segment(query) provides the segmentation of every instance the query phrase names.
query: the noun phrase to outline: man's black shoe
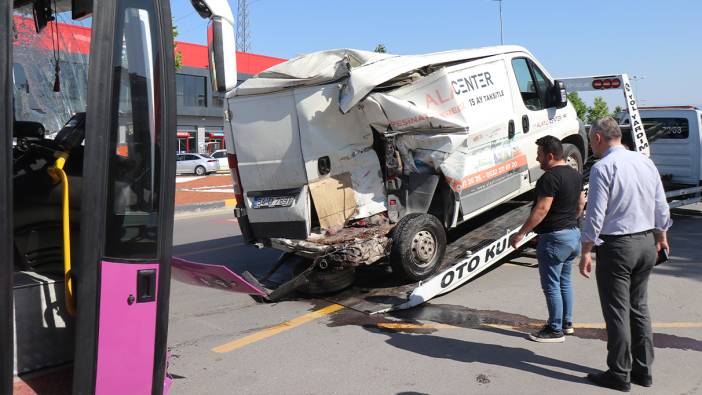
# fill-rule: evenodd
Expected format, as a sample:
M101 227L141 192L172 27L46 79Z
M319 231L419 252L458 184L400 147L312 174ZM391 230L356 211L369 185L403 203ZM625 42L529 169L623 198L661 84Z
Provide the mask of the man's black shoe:
M587 379L596 385L624 392L630 392L630 383L626 382L611 375L607 372L602 372L600 373L590 373L587 375Z
M575 331L573 326L572 322L564 322L562 329L563 333L566 335L573 335Z
M565 341L565 336L561 330L557 332L552 330L547 324L542 329L537 332L530 334L529 338L534 341L544 343L560 343Z
M653 383L652 382L652 376L648 375L646 375L631 373L631 382L638 385L645 387L651 387Z

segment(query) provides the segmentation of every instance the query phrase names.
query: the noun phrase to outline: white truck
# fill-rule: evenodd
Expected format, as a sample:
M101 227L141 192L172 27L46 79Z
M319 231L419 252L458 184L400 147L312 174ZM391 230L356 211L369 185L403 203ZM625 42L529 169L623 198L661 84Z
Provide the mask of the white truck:
M702 201L702 159L701 155L702 147L702 110L694 106L656 106L656 107L639 107L641 119L646 128L651 148L651 158L656 165L662 177L671 209ZM624 125L629 123L628 117L622 117Z
M351 284L356 266L390 262L394 273L412 282L426 279L436 272L446 249L446 231L459 224L532 189L541 173L536 157L536 139L550 134L563 140L568 164L582 171L587 152L587 135L571 104L567 102L564 84L554 79L526 49L518 46L498 46L411 56L400 56L346 49L325 51L302 56L270 68L228 93L225 127L228 153L238 204L235 214L245 239L250 243L279 249L307 259L300 261L298 271L308 272L307 280L299 282L305 292L335 291Z

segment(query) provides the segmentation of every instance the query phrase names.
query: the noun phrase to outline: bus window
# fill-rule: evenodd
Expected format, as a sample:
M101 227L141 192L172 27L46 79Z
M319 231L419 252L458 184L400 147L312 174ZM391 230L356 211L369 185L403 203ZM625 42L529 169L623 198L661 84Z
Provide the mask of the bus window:
M127 7L119 18L117 31L122 33L122 41L115 52L122 55L113 64L115 90L119 98L116 103L118 116L112 122L109 168L111 182L108 192L108 205L105 256L114 259L156 259L157 253L159 202L160 198L159 181L161 165L160 150L160 135L156 119L160 119L160 105L154 95L155 89L154 84L158 83L158 70L155 66L158 54L153 51L153 43L157 36L155 32L156 21L149 20L154 11Z

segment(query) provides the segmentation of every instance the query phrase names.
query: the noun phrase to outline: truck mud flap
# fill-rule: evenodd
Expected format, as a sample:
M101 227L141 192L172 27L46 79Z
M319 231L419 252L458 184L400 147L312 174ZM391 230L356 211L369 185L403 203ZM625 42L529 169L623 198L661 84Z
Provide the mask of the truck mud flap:
M418 283L396 286L372 288L355 286L337 294L325 297L325 299L352 309L371 314L383 313L395 310L406 309L417 306L435 297L454 290L500 262L515 250L509 244L509 239L512 234L516 233L528 216L532 202L520 202L485 224L478 227L455 240L448 245L444 258L436 274L427 280ZM530 233L520 243L518 247L526 243L537 235Z
M219 289L231 292L262 296L267 296L267 292L259 285L246 280L226 267L221 265L200 263L191 261L177 257L172 257L172 278L184 283L194 285Z

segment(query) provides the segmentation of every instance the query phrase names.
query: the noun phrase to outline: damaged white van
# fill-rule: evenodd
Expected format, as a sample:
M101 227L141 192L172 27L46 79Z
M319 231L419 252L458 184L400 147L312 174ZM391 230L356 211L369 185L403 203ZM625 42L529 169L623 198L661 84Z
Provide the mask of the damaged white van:
M533 188L541 172L537 161L535 140L549 134L563 140L568 163L581 171L588 147L585 132L566 96L564 84L553 80L543 66L522 46L499 46L410 56L401 56L346 49L325 51L302 56L273 67L248 80L229 93L225 136L238 204L235 211L242 233L249 243L279 249L307 259L301 264L315 267L317 278L309 281L317 291L329 291L349 285L355 267L390 262L395 273L410 281L424 280L437 270L446 249L446 230Z

